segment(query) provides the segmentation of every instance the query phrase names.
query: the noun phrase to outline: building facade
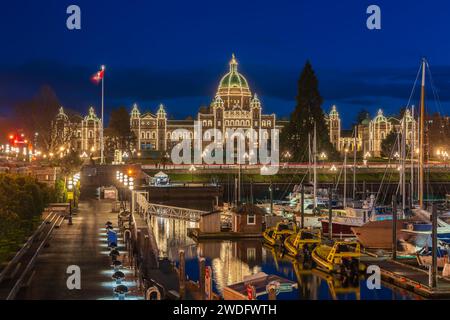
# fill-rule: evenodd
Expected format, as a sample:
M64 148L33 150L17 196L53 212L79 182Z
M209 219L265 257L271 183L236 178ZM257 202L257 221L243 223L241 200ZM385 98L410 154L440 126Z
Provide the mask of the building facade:
M418 146L418 127L416 121L412 116L409 110L405 111L402 119L398 119L393 117L386 117L381 109L379 109L376 116L372 119L367 118L362 121L351 130L341 130L341 121L337 107L333 105L330 112L327 117L327 121L329 129L330 141L341 154L346 150L353 152L354 150L362 152L364 155L369 154L374 157L381 157L381 149L382 141L392 132L406 132L406 144L409 148L413 145Z
M264 114L262 104L257 94L252 92L247 79L239 72L237 59L233 54L227 72L221 77L214 97L209 106L200 108L195 118L190 118L182 120L169 119L164 105L160 104L155 112L146 111L139 108L137 104L133 105L130 114L130 128L137 139L132 152L143 154L147 152L160 152L169 153L173 146L180 140L184 138L190 138L192 142L195 137L195 122L200 123L202 139L204 148L213 140L220 143L227 143L227 129L254 129L259 139L264 135L270 135L270 131L276 128L281 130L289 121L278 120L275 114ZM325 115L329 131L329 140L335 147L340 152L357 150L375 157L381 156L381 143L392 131L397 132L402 130L404 121L407 134L406 144L411 147L413 140L417 146L418 135L416 122L409 110L406 110L402 119L385 116L381 108L373 119L365 119L351 130L342 130L341 119L337 106L333 105L329 113ZM97 116L93 107L89 107L88 114L84 117L67 117L62 106L54 121L55 139L59 144L75 150L83 157L98 157L100 153L100 139L101 121ZM221 140L210 136L209 129L217 129L221 134Z
M200 108L196 119L184 120L168 120L165 108L161 103L156 113L147 112L141 113L137 105L133 106L130 116L131 129L137 138L137 150L145 150L168 151L178 139L187 138L194 139L195 120L201 123L201 130L203 147L210 143L211 138L209 129L216 129L221 133L223 144L227 139L227 129L254 129L258 135L259 129L267 129L266 135L273 129L279 129L283 128L283 122L277 122L276 114L263 114L261 102L256 93L252 93L247 80L238 70L238 63L234 55L229 64L229 70L220 80L216 94L209 106ZM176 129L185 129L181 137L175 135Z

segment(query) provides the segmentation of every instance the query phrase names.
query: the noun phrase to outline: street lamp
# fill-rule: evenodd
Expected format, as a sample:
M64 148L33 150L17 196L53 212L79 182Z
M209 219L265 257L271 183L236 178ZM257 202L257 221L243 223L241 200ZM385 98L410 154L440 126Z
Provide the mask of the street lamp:
M197 171L196 170L196 167L193 165L191 165L189 169L189 170L191 173L191 182L193 182L193 172Z

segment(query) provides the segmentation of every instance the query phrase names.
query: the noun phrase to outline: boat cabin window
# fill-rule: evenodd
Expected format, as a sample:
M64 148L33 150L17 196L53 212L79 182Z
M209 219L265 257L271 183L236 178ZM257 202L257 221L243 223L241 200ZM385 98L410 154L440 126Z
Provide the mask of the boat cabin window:
M247 223L248 225L252 225L256 224L255 214L254 216L254 214L250 214L248 215L247 216Z

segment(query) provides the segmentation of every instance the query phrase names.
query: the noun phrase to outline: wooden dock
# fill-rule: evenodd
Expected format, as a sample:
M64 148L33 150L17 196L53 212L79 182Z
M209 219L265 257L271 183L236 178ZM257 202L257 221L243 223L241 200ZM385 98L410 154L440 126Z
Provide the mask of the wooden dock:
M437 287L434 288L429 285L429 275L427 271L400 261L395 261L391 259L377 259L372 258L370 259L362 259L366 265L376 265L380 267L382 280L427 298L439 299L450 298L450 279L438 276Z
M234 232L228 231L218 232L204 233L200 232L198 228L188 228L188 236L196 240L208 240L215 239L213 240L219 239L223 240L244 239L253 239L262 238L262 233L254 233Z

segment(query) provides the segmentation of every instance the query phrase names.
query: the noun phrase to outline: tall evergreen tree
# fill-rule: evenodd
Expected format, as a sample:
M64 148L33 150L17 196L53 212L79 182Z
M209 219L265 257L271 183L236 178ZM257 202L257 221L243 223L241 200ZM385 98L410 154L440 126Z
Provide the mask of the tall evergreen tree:
M282 147L282 152L288 151L292 156L294 161L308 161L308 136L311 136L311 149L312 147L312 141L314 133L314 123L316 124L317 142L317 153L324 151L332 158L337 157L337 152L329 140L328 128L326 122L324 113L322 107L323 100L319 93L318 80L312 67L309 61L307 61L298 81L298 93L296 99L296 105L294 110L291 114L289 124L283 130L281 135Z
M118 108L111 111L109 124L108 130L106 131L108 138L107 148L109 154L113 154L114 150L118 149L124 151L130 151L133 146L135 142L136 138L130 127L130 115L124 106Z

